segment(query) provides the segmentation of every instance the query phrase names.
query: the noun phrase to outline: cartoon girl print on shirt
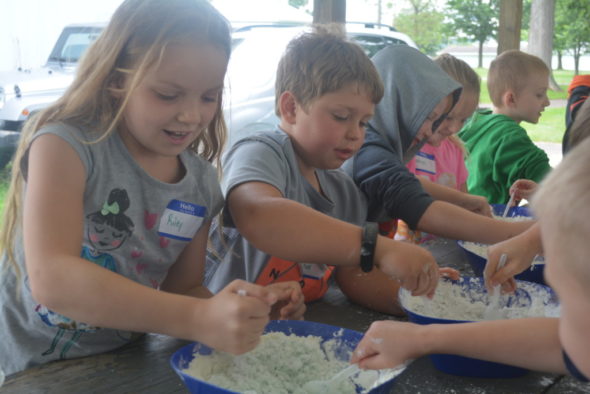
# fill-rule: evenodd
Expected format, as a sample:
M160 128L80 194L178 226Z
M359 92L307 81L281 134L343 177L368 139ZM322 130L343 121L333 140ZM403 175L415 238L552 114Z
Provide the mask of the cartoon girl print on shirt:
M133 221L123 213L128 209L130 204L127 192L123 189L113 189L110 193L108 199L99 211L92 213L87 216L87 238L90 242L92 248L84 246L82 252L82 257L114 272L117 272L115 259L109 254L104 252L110 251L119 248L132 233L134 228Z
M108 198L99 211L87 215L87 237L92 247L82 246L81 257L113 272L117 272L117 265L113 256L106 252L119 248L132 234L134 227L133 221L123 213L131 206L128 195L125 189L113 189L109 194ZM48 350L42 353L42 355L52 354L66 331L73 331L71 339L66 342L61 351L60 358L64 360L68 351L78 340L83 332L93 332L99 329L81 322L77 322L54 312L41 305L37 305L35 309L40 316L43 322L49 326L59 328Z

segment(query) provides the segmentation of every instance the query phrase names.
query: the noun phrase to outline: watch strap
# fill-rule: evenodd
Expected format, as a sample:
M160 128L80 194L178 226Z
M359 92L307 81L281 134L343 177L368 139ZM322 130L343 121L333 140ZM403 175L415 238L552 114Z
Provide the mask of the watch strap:
M363 272L369 272L372 270L374 263L374 255L375 249L378 233L378 224L375 222L367 222L363 227L363 228L360 257L360 262L361 268Z

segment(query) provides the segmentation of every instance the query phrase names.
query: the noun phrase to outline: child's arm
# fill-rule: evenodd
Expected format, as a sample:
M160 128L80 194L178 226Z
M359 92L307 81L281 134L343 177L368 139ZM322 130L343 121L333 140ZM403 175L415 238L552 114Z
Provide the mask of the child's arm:
M83 164L74 149L62 139L53 135L42 135L32 143L28 163L27 191L24 203L23 230L27 272L33 297L51 310L90 325L139 332L155 332L189 340L201 341L213 347L235 353L241 353L251 349L258 343L260 334L268 321L270 309L276 298L264 288L242 281L234 281L216 296L205 300L156 290L133 281L80 257L84 221L83 200L86 176ZM251 297L238 295L244 291ZM196 242L202 242L201 233Z
M200 298L209 298L214 295L202 284L204 274L205 260L205 254L208 238L208 234L211 223L211 220L204 222L192 241L187 246L183 251L175 263L170 269L165 279L160 286L160 289L167 292L192 296Z
M448 238L492 244L505 240L523 232L532 225L532 221L525 221L513 222L497 220L474 213L443 201L434 201L427 209L418 222L417 229L423 231Z
M188 245L168 273L167 277L160 287L160 290L202 298L209 298L214 295L202 284L205 264L205 254L211 221L204 223L192 242ZM269 285L265 288L273 294L277 301L273 306L270 318L298 320L302 318L306 308L301 287L297 282L290 281Z
M541 241L540 227L537 221L531 227L519 235L493 245L488 248L488 260L484 272L487 287L491 288L496 285L502 284L504 291L511 292L515 290L515 285L514 281L510 281L514 276L522 272L530 267L536 255L544 253ZM507 258L505 266L501 269L496 271L501 254L506 254Z
M353 302L367 308L383 313L404 317L405 313L397 301L397 296L400 286L398 282L385 274L380 269L373 269L371 272L365 273L358 267L338 267L335 271L335 278L339 287L346 296Z
M529 369L562 374L567 373L561 353L562 349L558 335L558 318L528 318L524 319L500 320L474 323L417 325L412 323L389 321L378 321L373 323L355 350L351 362L359 362L361 368L373 369L390 368L411 360L430 354L451 354L508 364Z
M488 201L485 197L470 194L462 192L453 188L438 184L430 180L423 177L417 177L423 187L434 199L444 201L461 207L470 211L490 217L492 217L492 211Z
M355 225L333 218L297 202L284 198L276 188L268 184L260 182L245 182L231 189L227 197L230 213L237 228L255 247L271 255L289 260L310 263L350 266L358 266L360 261L362 229ZM375 264L388 275L400 281L404 287L416 294L432 294L438 281L438 268L432 255L424 249L417 246L395 241L379 236L377 240L374 257Z

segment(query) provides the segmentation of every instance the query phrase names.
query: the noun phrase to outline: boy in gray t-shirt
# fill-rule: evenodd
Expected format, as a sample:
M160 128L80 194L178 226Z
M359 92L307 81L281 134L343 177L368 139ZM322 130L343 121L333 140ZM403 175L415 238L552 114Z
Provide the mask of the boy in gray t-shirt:
M343 162L355 154L363 142L366 122L373 115L375 104L382 98L383 88L379 75L360 47L328 31L315 31L292 40L279 64L276 85L276 111L280 118L279 129L262 133L240 140L231 147L224 158L222 188L226 197L225 221L222 231L216 226L211 229L212 247L208 252L207 285L215 293L233 279L240 278L263 285L292 280L301 283L306 302L321 298L327 290L328 280L333 273L339 286L352 301L373 309L394 314L403 313L395 301L400 284L415 294L433 294L439 275L438 267L432 255L420 247L395 241L377 235L376 223L366 223L366 199L346 174L339 169Z

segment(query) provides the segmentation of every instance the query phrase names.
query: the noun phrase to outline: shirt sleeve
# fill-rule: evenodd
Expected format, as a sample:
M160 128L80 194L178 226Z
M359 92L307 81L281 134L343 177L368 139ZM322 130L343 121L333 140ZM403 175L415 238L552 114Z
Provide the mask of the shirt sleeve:
M492 175L494 181L501 184L505 182L504 187L507 191L513 183L519 179L528 179L539 183L550 170L549 159L546 153L532 142L522 127L518 126L518 128L504 133L501 138L495 153L494 167Z
M366 134L365 143L354 158L352 173L355 182L367 197L369 204L369 210L368 219L382 221L397 218L404 220L414 230L417 224L424 213L433 201L432 197L423 189L419 181L406 167L402 161L399 154L389 148L378 132L369 129Z
M240 140L233 145L223 158L223 175L221 185L227 208L228 196L232 189L241 184L249 182L261 182L266 183L278 189L284 197L286 186L286 160L283 152L278 144L268 139L261 137L248 137L248 138ZM224 226L234 227L233 220L228 210L224 208L223 220Z
M223 172L222 189L226 198L233 188L245 182L262 182L270 184L285 194L286 182L286 171L284 154L279 145L267 139L256 137L252 137L238 141L233 145L224 158L223 163Z

